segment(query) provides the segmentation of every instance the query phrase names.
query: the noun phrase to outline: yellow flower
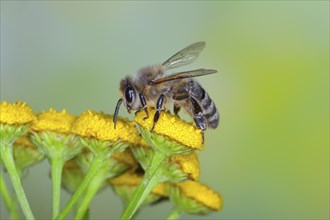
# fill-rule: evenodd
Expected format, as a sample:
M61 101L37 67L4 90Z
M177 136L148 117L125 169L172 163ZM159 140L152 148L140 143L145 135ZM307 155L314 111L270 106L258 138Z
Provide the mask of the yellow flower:
M159 183L152 191L152 193L163 197L168 197L168 195L167 184L165 183Z
M133 156L130 150L128 149L127 149L123 152L116 152L112 154L111 159L115 159L116 160L120 163L126 164L127 166L131 168L131 170L135 170L137 167L137 162Z
M32 124L31 129L35 131L51 131L61 133L70 133L71 131L72 124L75 119L75 116L71 115L64 109L60 112L58 112L51 108L48 112L44 112L37 114L37 120Z
M204 146L203 132L192 124L184 121L179 118L178 117L167 112L162 111L159 119L154 128L154 132L161 135L168 137L168 138L177 142L181 144L192 148L201 150ZM148 108L149 116L146 120L145 117L145 112L141 111L136 114L134 121L143 127L149 130L153 127L153 116L155 113L155 109L151 108Z
M125 172L125 173L117 177L108 180L111 185L120 186L126 186L137 187L140 183L142 179L143 176L136 173ZM153 194L158 195L164 197L168 197L168 193L167 191L166 184L165 183L161 183L157 185L152 191Z
M34 146L28 138L27 136L23 136L19 138L14 142L15 147L16 146L18 146L30 148L34 147Z
M175 184L174 185L173 187L178 187L182 195L196 201L201 204L212 210L218 211L222 209L223 204L223 200L221 196L216 192L199 182L195 181L188 181L190 180L183 182Z
M128 172L125 173L115 178L111 179L108 181L112 186L113 190L120 196L125 204L132 199L134 193L137 189L142 180L142 174ZM168 197L166 185L163 183L157 185L145 199L142 203L141 205L143 206L154 203L154 202L159 201L160 201L160 199Z
M113 117L109 115L102 113L97 113L89 110L82 113L73 124L73 132L80 136L85 137L93 137L100 140L105 141L105 140L116 141L121 140L129 143L146 145L136 130L133 123L127 120L128 119L119 118L117 122L116 129L114 129Z
M109 152L111 148L111 144L107 140L103 146L100 142L97 146L94 146L94 150L96 148L101 151L96 155L102 154L101 157L105 159L102 160L102 164L98 170L96 175L99 179L106 180L115 176L117 176L128 170L135 171L138 165L136 161L130 151L126 148L128 144L120 144L122 145L118 150L114 150L114 152ZM95 160L97 156L91 151L86 148L81 153L75 157L75 160L83 171L87 173ZM109 149L102 150L104 145ZM91 144L91 142L87 142L83 144Z
M20 181L21 167L18 168L14 161L13 154L13 143L20 137L27 133L29 129L29 125L28 123L32 122L36 118L31 109L28 105L19 101L15 103L8 103L4 101L0 103L0 151L1 161L5 166L8 172L14 187L19 202L21 206L26 218L29 219L35 219L32 213L28 203Z
M36 146L47 156L49 161L51 165L51 172L53 188L53 209L52 218L54 218L58 215L60 206L60 192L62 173L64 163L74 157L81 152L82 148L78 138L73 134L71 130L73 121L75 120L75 116L68 114L64 108L60 113L51 108L46 112L42 112L37 115L37 120L35 120L31 126L31 140L35 146Z
M36 119L36 117L33 113L31 108L25 103L18 101L15 103L8 103L4 101L0 103L0 145L7 145L11 147L14 141L21 136L27 133L29 129L30 123Z
M142 178L141 175L139 175L135 173L125 172L125 173L117 177L110 179L109 178L109 183L113 185L122 185L133 186L137 186L140 182Z
M41 161L43 158L44 160L44 154L35 146L30 141L27 136L22 136L15 141L13 145L13 155L15 162L15 164L19 174L22 175L22 171L26 168Z
M0 122L6 124L24 124L28 123L32 121L36 118L32 111L32 109L25 103L18 101L15 103L8 103L4 101L0 103Z
M189 154L183 154L175 155L169 158L170 163L175 163L179 165L182 171L188 175L189 179L196 180L198 180L200 173L200 166L198 158L196 153L194 152L193 152Z
M71 130L72 124L76 117L70 114L64 109L62 111L58 112L51 108L46 112L42 112L37 114L37 120L34 121L31 126L31 130L37 132L32 132L31 141L43 152L47 155L48 159L51 161L60 159L64 160L63 163L76 155L81 151L81 147L77 137L72 134Z
M178 118L168 113L162 113L162 114L153 132L149 130L153 127L153 119L150 117L145 120L145 114L137 113L135 120L137 129L150 147L132 147L131 150L145 171L143 179L135 191L134 195L125 209L121 217L122 219L131 218L147 196L154 189L157 184L164 182L179 182L187 180L188 178L197 179L199 175L199 164L195 154L189 155L197 149L203 149L203 132L192 125L182 121ZM155 110L148 109L151 114L155 113ZM186 154L183 156L176 156L176 155ZM174 159L170 159L173 155Z

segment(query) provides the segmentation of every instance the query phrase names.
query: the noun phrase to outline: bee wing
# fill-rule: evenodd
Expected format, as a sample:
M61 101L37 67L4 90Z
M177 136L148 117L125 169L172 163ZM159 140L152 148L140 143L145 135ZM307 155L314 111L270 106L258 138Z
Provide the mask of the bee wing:
M195 70L188 71L182 72L180 72L165 76L148 82L149 85L153 85L158 84L169 81L180 79L196 77L206 75L212 74L217 72L216 70L210 69L197 69Z
M178 67L189 64L195 61L199 55L199 54L203 49L205 46L205 42L197 42L188 46L175 54L163 63L162 65L166 70Z

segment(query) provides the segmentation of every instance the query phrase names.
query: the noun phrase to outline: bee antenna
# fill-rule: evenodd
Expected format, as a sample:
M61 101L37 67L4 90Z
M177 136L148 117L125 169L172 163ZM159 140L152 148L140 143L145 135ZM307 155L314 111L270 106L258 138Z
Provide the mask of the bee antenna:
M114 127L115 130L116 128L116 123L118 115L119 109L120 109L120 105L122 104L123 99L119 99L117 103L113 119Z

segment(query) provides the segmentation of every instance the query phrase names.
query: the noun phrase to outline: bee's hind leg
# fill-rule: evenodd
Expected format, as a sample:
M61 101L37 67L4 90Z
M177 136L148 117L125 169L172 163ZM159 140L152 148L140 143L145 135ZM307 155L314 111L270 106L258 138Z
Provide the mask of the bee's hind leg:
M197 126L200 130L204 131L206 130L206 126L204 121L202 117L202 111L200 106L196 100L192 97L190 97L190 100L192 104L194 115L194 120Z
M197 126L200 130L205 131L206 130L206 126L203 119L200 117L196 117L195 115L194 120Z
M149 116L147 108L145 96L141 93L139 94L141 105L141 109L145 109L144 110L146 114L146 118L145 116L144 120L148 118L149 118Z
M161 94L157 101L156 112L154 116L153 123L153 127L152 125L151 131L153 131L155 126L155 125L159 119L161 110L162 110L162 108L164 101L164 96L165 98L164 94Z

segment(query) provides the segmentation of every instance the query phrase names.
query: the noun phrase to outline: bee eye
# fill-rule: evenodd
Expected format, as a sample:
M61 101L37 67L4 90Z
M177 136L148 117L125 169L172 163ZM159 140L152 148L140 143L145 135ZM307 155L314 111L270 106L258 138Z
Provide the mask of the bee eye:
M133 88L129 86L127 88L126 86L125 92L125 96L126 102L131 103L132 103L134 98L135 98L135 93Z

